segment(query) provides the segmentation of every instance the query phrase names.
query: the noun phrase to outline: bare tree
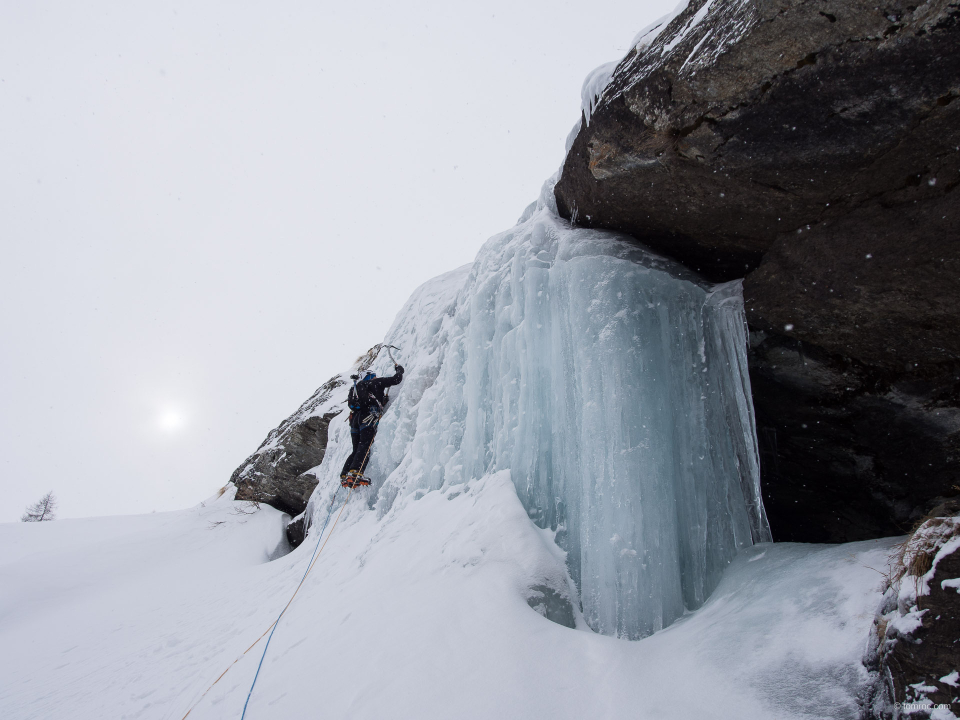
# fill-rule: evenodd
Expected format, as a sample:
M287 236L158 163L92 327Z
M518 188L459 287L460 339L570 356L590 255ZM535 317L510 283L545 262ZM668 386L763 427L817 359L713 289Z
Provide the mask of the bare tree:
M51 521L55 519L55 513L57 501L51 490L34 504L27 507L25 512L21 519L22 522L34 522Z

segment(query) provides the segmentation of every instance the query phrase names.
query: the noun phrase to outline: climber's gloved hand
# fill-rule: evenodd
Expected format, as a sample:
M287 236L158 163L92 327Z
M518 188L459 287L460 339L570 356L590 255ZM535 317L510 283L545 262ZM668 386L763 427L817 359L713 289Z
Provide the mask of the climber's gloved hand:
M402 374L404 371L403 365L395 364L395 371L398 373Z

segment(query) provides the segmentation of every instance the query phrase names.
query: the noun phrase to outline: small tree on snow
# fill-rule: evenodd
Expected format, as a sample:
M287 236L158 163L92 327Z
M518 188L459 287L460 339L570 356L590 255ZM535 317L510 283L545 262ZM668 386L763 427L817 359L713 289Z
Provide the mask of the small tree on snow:
M34 504L27 507L25 512L21 519L24 522L34 522L51 521L55 519L55 513L57 501L51 490Z

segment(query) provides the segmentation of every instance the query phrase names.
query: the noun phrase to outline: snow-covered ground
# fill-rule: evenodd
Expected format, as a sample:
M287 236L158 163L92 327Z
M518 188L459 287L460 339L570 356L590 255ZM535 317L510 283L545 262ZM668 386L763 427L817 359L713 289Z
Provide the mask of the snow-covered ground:
M577 630L552 623L527 604L535 588L568 582L563 558L550 533L532 524L506 471L482 479L401 497L381 519L355 491L313 570L276 631L247 712L249 720L288 717L363 718L732 718L855 717L857 688L866 676L858 665L877 602L880 576L891 540L837 546L761 544L740 553L705 606L640 642L595 635L577 616ZM270 625L294 591L313 553L315 537L290 554L270 560L282 546L282 515L266 506L246 516L228 494L187 511L139 516L0 525L0 706L5 719L181 718L222 671L241 658L191 712L190 719L239 718L264 642L242 654Z

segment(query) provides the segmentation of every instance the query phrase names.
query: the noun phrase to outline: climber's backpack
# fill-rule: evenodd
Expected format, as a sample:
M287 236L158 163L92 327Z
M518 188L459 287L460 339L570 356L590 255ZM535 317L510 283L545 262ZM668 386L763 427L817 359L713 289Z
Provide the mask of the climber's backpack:
M351 411L356 411L361 409L361 407L357 391L357 384L355 380L353 387L349 388L347 402L348 406Z
M358 381L354 378L354 383L348 392L347 404L351 411L358 411L370 409L374 409L378 411L382 410L379 400L369 390L365 381Z

